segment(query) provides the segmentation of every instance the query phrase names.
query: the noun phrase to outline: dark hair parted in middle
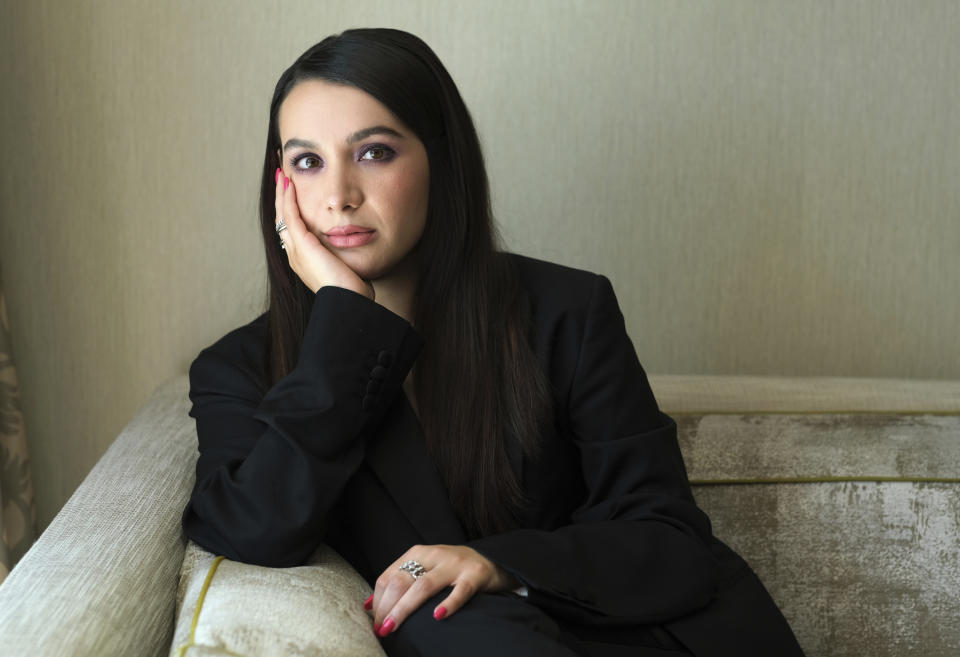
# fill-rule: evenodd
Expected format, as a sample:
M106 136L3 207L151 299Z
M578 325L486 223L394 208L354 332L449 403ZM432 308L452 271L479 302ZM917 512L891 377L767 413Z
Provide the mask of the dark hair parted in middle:
M527 501L508 460L507 443L515 440L530 458L539 452L541 425L551 416L549 386L527 341L530 307L507 257L498 254L483 156L471 116L448 72L430 48L419 38L395 29L353 29L327 38L306 51L280 76L271 103L260 199L260 217L270 280L267 358L270 386L294 368L315 296L291 269L275 235L275 171L279 144L278 110L289 92L301 81L315 79L352 86L371 95L396 115L424 143L429 161L430 185L426 226L416 250L417 287L413 322L426 343L413 369L414 390L428 450L446 484L452 504L471 538L512 528Z

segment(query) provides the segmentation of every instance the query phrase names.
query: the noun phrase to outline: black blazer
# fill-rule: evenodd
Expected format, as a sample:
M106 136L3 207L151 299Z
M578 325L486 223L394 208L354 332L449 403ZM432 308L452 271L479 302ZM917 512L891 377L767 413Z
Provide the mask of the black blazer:
M754 574L734 552L712 536L710 523L691 495L673 420L660 411L630 340L611 285L605 277L519 256L512 257L532 306L532 347L554 390L554 422L545 428L544 457L533 463L512 446L509 460L533 505L516 530L469 541L448 500L445 487L425 448L421 427L401 388L423 341L406 321L365 297L337 287L318 290L296 368L268 390L263 384L266 313L200 352L190 369L190 392L199 440L196 485L182 518L185 533L197 543L230 559L272 566L301 565L323 540L336 549L371 583L393 561L414 544L467 544L510 573L529 588L529 600L575 631L660 623L698 656L802 655L785 621ZM469 394L468 380L453 394Z

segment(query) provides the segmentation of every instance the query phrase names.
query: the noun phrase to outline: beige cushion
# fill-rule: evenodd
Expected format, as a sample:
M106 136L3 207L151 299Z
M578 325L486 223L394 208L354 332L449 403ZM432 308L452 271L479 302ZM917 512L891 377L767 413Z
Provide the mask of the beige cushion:
M176 624L170 657L383 657L384 653L372 629L372 620L362 605L372 590L340 555L327 546L321 546L303 566L288 568L267 568L219 558L190 541L187 546L178 590Z

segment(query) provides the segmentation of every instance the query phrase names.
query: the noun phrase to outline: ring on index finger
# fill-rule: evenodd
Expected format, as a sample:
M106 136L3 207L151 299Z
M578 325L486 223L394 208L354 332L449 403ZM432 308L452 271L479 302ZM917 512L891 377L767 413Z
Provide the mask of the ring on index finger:
M408 560L397 569L408 572L416 580L423 576L427 571L418 561L412 560Z

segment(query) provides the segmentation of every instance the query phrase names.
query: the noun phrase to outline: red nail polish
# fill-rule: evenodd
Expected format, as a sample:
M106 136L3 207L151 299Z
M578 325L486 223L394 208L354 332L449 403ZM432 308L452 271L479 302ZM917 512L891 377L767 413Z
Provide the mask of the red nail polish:
M434 612L434 618L438 620L442 619L446 615L447 611L444 606L438 606Z
M285 175L284 180L284 190L286 190L289 185L290 180Z
M390 633L393 629L395 625L395 621L391 618L387 618L380 629L379 636L383 637Z
M280 173L280 169L279 166L276 170L275 175L275 183L278 181Z
M371 594L364 604L364 609L368 611L372 609L373 594Z
M376 623L373 629L375 634L380 634L381 625L380 623Z

